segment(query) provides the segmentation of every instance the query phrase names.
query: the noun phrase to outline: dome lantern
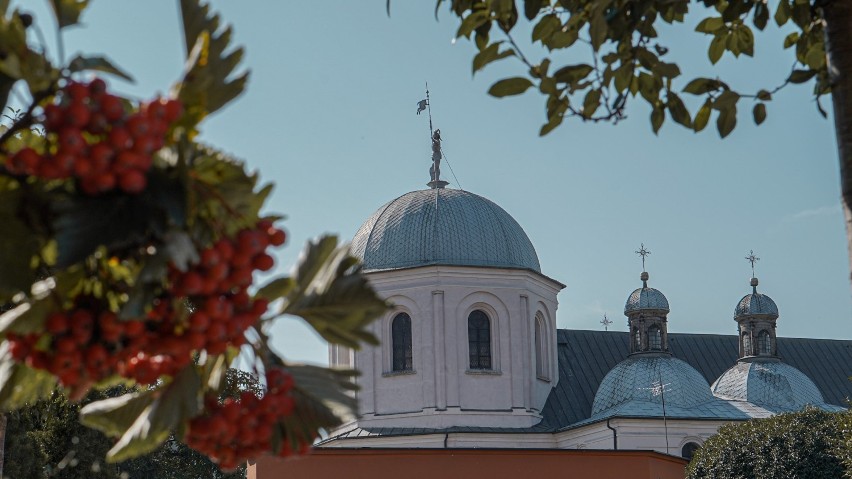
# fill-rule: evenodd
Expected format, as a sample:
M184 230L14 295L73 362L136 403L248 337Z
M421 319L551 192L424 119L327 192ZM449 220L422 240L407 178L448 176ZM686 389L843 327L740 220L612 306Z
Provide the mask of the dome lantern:
M663 293L656 289L648 286L649 274L644 269L645 258L651 254L642 243L640 249L636 253L642 257L643 271L640 276L642 287L633 291L628 298L625 305L624 313L628 318L630 330L630 354L650 354L654 355L665 354L670 354L667 339L667 315L669 311L669 305L667 299Z
M768 296L757 291L758 281L754 274L754 263L760 259L755 256L752 250L746 258L752 265L752 277L750 281L752 293L746 295L738 302L734 312L734 319L738 322L739 338L740 360L778 360L776 341L776 321L779 316L778 308L775 302Z

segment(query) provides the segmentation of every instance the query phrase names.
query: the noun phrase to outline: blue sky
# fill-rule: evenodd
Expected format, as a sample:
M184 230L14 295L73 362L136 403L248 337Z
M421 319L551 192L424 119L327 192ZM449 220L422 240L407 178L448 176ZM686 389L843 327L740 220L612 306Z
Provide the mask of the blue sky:
M533 92L500 101L485 94L496 79L523 73L522 64L508 59L472 77L470 64L475 48L465 40L452 43L456 23L445 10L434 20L434 1L393 2L390 19L385 13L385 1L255 2L216 0L211 4L235 30L235 42L246 47L245 65L252 73L247 93L203 125L202 139L244 160L277 186L269 210L287 215L288 245L278 253L281 273L289 269L307 239L329 231L348 240L377 207L403 193L426 187L430 158L427 119L415 114L415 103L424 97L424 82L429 81L435 126L441 129L446 157L458 180L442 167L452 185L490 198L515 217L536 246L544 273L568 285L559 296L558 326L562 328L599 329L604 314L616 322L609 329L626 330L623 302L640 283L641 262L634 252L642 241L652 252L647 264L651 285L666 293L670 303L669 331L732 334L737 330L731 315L738 300L749 291L750 267L744 258L752 248L761 259L756 266L761 291L770 295L780 307L779 336L852 339L852 311L845 237L839 201L839 181L833 122L818 115L808 85L789 87L768 104L768 118L761 127L754 127L748 101L742 102L738 129L723 141L712 127L697 135L667 121L658 137L651 132L646 107L632 102L628 119L617 126L569 121L543 139L537 134L544 117L544 99ZM94 0L84 17L85 27L68 30L64 37L67 57L79 51L105 54L136 77L135 85L111 79L113 89L142 99L167 90L181 72L184 50L175 1ZM725 57L714 70L705 57L709 39L682 27L661 29L672 58L691 76L721 76L737 87L754 90L781 84L792 64L791 52L779 50L785 32L770 24L768 34L757 34L756 60ZM276 328L275 345L290 359L325 362L326 348L298 319L284 318ZM35 13L51 52L57 52L46 0L16 2ZM563 61L583 61L582 54L559 54ZM534 60L544 53L530 47L524 51Z

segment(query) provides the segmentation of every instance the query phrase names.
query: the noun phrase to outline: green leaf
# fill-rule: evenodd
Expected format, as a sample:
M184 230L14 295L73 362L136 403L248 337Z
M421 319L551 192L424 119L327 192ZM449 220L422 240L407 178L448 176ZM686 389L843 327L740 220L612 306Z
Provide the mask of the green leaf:
M589 25L589 34L590 32L592 46L595 52L597 52L606 39L608 34L608 28L606 20L603 13L604 5L599 5L602 3L610 3L608 2L597 2L595 8L593 8L591 19Z
M112 462L120 462L153 451L173 433L182 438L184 425L187 420L198 414L202 406L201 380L195 366L187 366L164 388L161 394L143 409L129 427L123 433L112 449L107 454L107 461Z
M707 78L697 78L692 80L684 87L683 92L695 95L702 95L717 90L720 85L718 80Z
M51 4L60 29L69 26L77 24L82 13L88 5L89 0L51 0Z
M267 299L271 302L285 297L290 294L297 285L293 279L288 277L282 277L272 280L263 286L255 293L255 297Z
M721 109L717 118L717 128L721 137L724 138L730 134L734 130L737 121L736 116L736 106L732 104L729 108Z
M524 93L528 88L532 86L532 83L529 79L521 77L515 77L497 81L490 88L488 92L491 95L495 97L501 97L517 95Z
M786 36L784 40L783 47L786 49L796 44L798 41L800 37L799 32L793 32Z
M740 98L740 95L734 92L729 90L725 90L716 98L713 104L713 108L721 111L729 108L734 107Z
M151 405L155 398L154 390L144 390L139 392L131 393L90 403L82 408L80 412L80 421L83 425L100 431L111 437L119 437L133 425L141 414Z
M761 102L756 104L753 109L753 115L755 123L758 125L762 124L766 117L766 111L765 104Z
M558 16L554 14L548 14L541 18L538 23L534 27L532 33L532 41L542 41L544 44L544 39L548 38L555 32L561 28L562 24L560 21Z
M56 385L56 378L47 372L31 368L23 364L15 362L10 353L8 341L3 341L0 345L0 410L7 411L19 408L25 405L50 396Z
M665 117L664 111L661 105L658 104L653 107L651 114L651 122L652 128L654 133L657 134L662 125L664 121Z
M525 15L528 20L533 20L538 14L542 10L543 0L524 0L524 11Z
M592 89L587 92L584 100L583 109L583 116L588 119L592 117L592 116L598 108L600 104L601 91L598 89Z
M710 46L708 50L708 56L710 60L713 64L717 63L722 56L726 48L726 40L729 35L725 34L717 34L711 42Z
M673 63L659 62L653 68L654 72L664 77L672 79L682 74L678 65Z
M716 31L725 27L724 23L721 17L709 17L704 19L696 26L695 31L704 33L711 34L715 33Z
M792 13L791 10L789 0L779 0L778 6L775 13L774 18L778 26L784 25L789 19Z
M667 106L670 114L673 120L687 128L692 128L692 121L688 111L680 98L674 93L670 91L667 95Z
M764 89L762 89L757 92L757 95L756 95L759 100L765 101L769 101L773 98L770 92Z
M594 69L592 66L585 64L578 64L574 65L569 65L561 68L554 73L553 78L558 82L563 83L574 84L588 76Z
M758 2L755 6L753 20L754 25L760 30L764 30L768 22L769 16L769 9L766 3Z
M464 38L469 38L471 33L478 28L490 21L489 11L482 9L484 10L478 10L471 13L463 19L456 33L457 38L466 37Z
M39 253L38 237L25 222L18 217L18 210L21 200L20 189L0 191L0 215L3 219L2 234L0 234L0 303L5 302L14 294L23 291L28 291L35 278L35 272L31 266L32 258Z
M792 72L788 78L787 81L791 83L798 84L804 83L814 77L818 72L814 70L799 70L797 69Z
M486 47L475 56L473 60L473 73L475 73L483 68L490 63L514 55L515 53L513 49L508 49L501 52L498 51L501 42L496 42Z
M133 78L123 70L116 66L104 56L85 57L79 54L69 63L69 70L73 72L84 71L98 71L114 75L124 79L130 82L134 82Z
M703 130L706 126L708 122L712 109L711 105L711 101L708 99L699 110L696 114L693 123L693 128L695 132L699 132Z
M546 135L561 124L564 118L563 114L558 114L551 117L547 123L543 125L540 129L539 135L544 136Z
M281 307L281 313L300 316L328 341L358 349L361 342L376 344L377 340L367 329L367 325L387 308L387 304L377 296L357 266L357 260L350 255L348 246L338 247L336 236L326 236L307 245L293 278L297 286L288 293Z
M173 94L183 102L186 112L182 122L189 128L194 129L196 125L208 115L218 110L237 97L244 91L248 76L247 72L236 74L235 70L241 61L244 53L243 48L231 48L231 31L230 26L220 30L220 21L218 15L210 13L209 5L202 4L200 0L181 0L180 4L183 23L187 58L182 81L173 87Z

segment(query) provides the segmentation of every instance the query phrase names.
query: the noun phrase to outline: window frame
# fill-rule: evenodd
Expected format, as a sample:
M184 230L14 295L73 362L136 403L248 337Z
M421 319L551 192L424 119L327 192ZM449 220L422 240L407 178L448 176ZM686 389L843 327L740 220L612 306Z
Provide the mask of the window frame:
M389 371L392 373L406 373L414 371L413 336L413 322L410 314L405 311L399 311L391 317L390 326L390 366ZM401 337L397 336L396 324L400 324L400 330ZM398 369L398 359L402 362ZM401 338L403 344L398 344ZM402 355L399 359L397 354Z
M495 366L494 355L492 319L488 313L481 308L474 308L467 316L467 333L468 355L468 370L473 371L495 371ZM485 319L485 328L478 328L476 339L471 337L472 322L475 319ZM483 367L482 363L484 358L487 358L487 365ZM474 357L476 357L476 365L474 365ZM482 351L487 346L487 351ZM474 319L474 314L478 316ZM474 345L476 351L474 354ZM484 338L481 336L485 334Z
M772 340L770 332L766 329L762 329L757 336L757 346L755 355L764 356L772 356Z
M662 329L657 324L653 324L647 328L648 342L648 351L663 351Z

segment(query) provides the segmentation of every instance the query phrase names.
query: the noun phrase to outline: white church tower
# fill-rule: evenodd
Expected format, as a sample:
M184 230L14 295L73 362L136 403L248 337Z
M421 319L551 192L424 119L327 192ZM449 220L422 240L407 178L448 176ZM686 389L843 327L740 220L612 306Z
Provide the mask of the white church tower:
M381 345L354 351L332 345L330 353L331 365L353 367L361 371L358 394L361 427L445 428L454 427L530 427L539 422L546 399L558 381L556 330L557 293L565 286L542 274L536 251L522 228L508 213L488 199L462 190L444 188L448 183L440 179L441 146L439 129L432 135L433 163L428 189L409 192L381 206L360 228L352 241L353 254L361 259L367 277L380 296L394 306L371 326Z

